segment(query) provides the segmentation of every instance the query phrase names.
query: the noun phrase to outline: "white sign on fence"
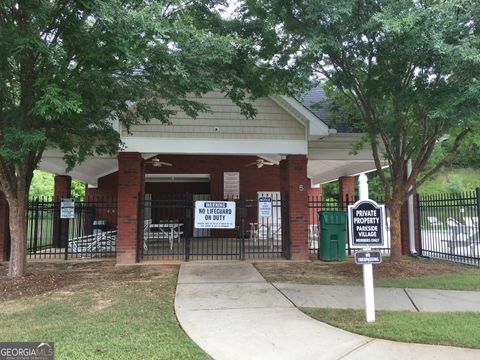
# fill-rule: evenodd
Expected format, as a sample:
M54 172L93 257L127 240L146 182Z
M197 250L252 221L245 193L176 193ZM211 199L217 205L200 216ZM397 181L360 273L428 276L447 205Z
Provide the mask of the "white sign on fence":
M235 228L235 202L223 201L195 201L194 227L201 229L231 229Z
M259 197L258 200L258 211L259 217L272 217L272 198L270 197Z
M69 198L65 198L61 200L60 213L60 218L63 219L73 219L75 216L75 212L74 201Z

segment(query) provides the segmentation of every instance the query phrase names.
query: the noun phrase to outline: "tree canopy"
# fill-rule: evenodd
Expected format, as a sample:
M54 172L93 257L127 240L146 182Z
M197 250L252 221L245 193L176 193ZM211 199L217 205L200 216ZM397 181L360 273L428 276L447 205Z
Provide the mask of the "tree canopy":
M332 106L332 115L340 117L354 129L361 129L366 135L357 146L370 145L392 218L392 258L396 260L400 255L399 210L415 181L420 184L452 157L463 139L477 128L480 118L480 3L470 0L433 1L361 0L270 0L250 1L243 2L244 21L256 36L259 48L269 43L282 44L282 49L265 60L272 64L299 70L298 74L310 73L311 78L325 83ZM434 150L437 139L446 134L452 134L453 138L443 158L429 171L420 176ZM411 174L407 174L407 162L415 158ZM383 166L386 160L392 177L387 178Z
M156 1L88 0L5 0L0 3L0 189L4 192L10 206L12 242L10 274L22 274L23 265L17 259L25 257L23 220L30 182L45 149L54 148L61 151L69 167L91 155L117 152L120 145L120 138L113 125L117 120L128 127L138 121L154 118L167 123L172 114L180 110L193 117L199 112L208 110L203 104L189 99L189 95L200 95L214 89L222 91L235 102L246 116L254 116L255 110L245 99L267 94L276 84L257 80L266 77L272 69L258 61L248 42L231 31L238 24L223 17L219 10L227 2L220 0L160 0Z

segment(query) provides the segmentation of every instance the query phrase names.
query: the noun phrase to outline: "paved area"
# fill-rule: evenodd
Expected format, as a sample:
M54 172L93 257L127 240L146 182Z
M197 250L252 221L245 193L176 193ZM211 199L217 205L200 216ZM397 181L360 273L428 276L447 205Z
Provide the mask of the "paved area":
M388 359L480 359L480 351L460 348L414 344L406 344L374 339L354 334L335 328L306 316L275 286L266 282L250 263L243 262L209 263L185 263L181 265L176 293L175 308L179 322L188 335L203 349L216 360L230 359L238 360L245 359L342 359L342 360L383 358Z
M470 291L462 291L419 289L379 288L375 288L375 309L380 310L407 311L440 312L471 311L480 312L480 292ZM321 285L310 285L286 283L274 283L274 286L293 302L298 307L334 308L345 309L364 309L364 302L363 287L353 286Z

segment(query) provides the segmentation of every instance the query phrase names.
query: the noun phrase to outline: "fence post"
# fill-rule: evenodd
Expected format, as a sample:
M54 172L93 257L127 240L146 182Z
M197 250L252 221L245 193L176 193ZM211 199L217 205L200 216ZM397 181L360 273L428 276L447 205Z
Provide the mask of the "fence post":
M35 253L37 252L38 242L38 232L39 212L39 199L38 196L34 203L34 220L33 218L34 223L34 227L33 249L33 253ZM27 212L27 218L28 216L28 210Z
M420 200L420 196L417 192L416 197L417 217L417 224L419 243L419 256L422 256L422 244L423 238L422 240L421 223L421 211Z
M291 259L290 246L290 233L289 224L290 218L289 209L290 211L289 204L289 193L285 191L284 197L282 202L284 206L282 213L282 248L284 257L289 260Z
M242 192L240 195L239 204L240 226L240 260L245 260L245 228L246 208L244 195ZM268 233L267 236L268 238Z
M184 237L185 241L184 248L184 260L189 262L190 254L190 247L192 232L193 231L192 224L192 217L193 209L195 205L193 202L193 195L190 193L186 193L185 200L185 214Z
M137 226L136 259L137 263L141 261L143 257L144 243L144 230L145 225L143 211L144 202L143 201L141 192L138 192L137 199Z
M476 190L476 201L477 215L477 219L479 219L480 217L480 187L477 187ZM477 220L478 232L479 235L480 233L480 221Z

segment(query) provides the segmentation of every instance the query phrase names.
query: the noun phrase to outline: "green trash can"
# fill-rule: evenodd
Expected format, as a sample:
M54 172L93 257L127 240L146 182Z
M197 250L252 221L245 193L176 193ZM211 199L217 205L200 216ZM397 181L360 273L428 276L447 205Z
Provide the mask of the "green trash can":
M320 211L318 214L318 222L320 237L320 241L318 255L318 259L326 261L344 261L345 259L346 238L347 214L345 211Z

